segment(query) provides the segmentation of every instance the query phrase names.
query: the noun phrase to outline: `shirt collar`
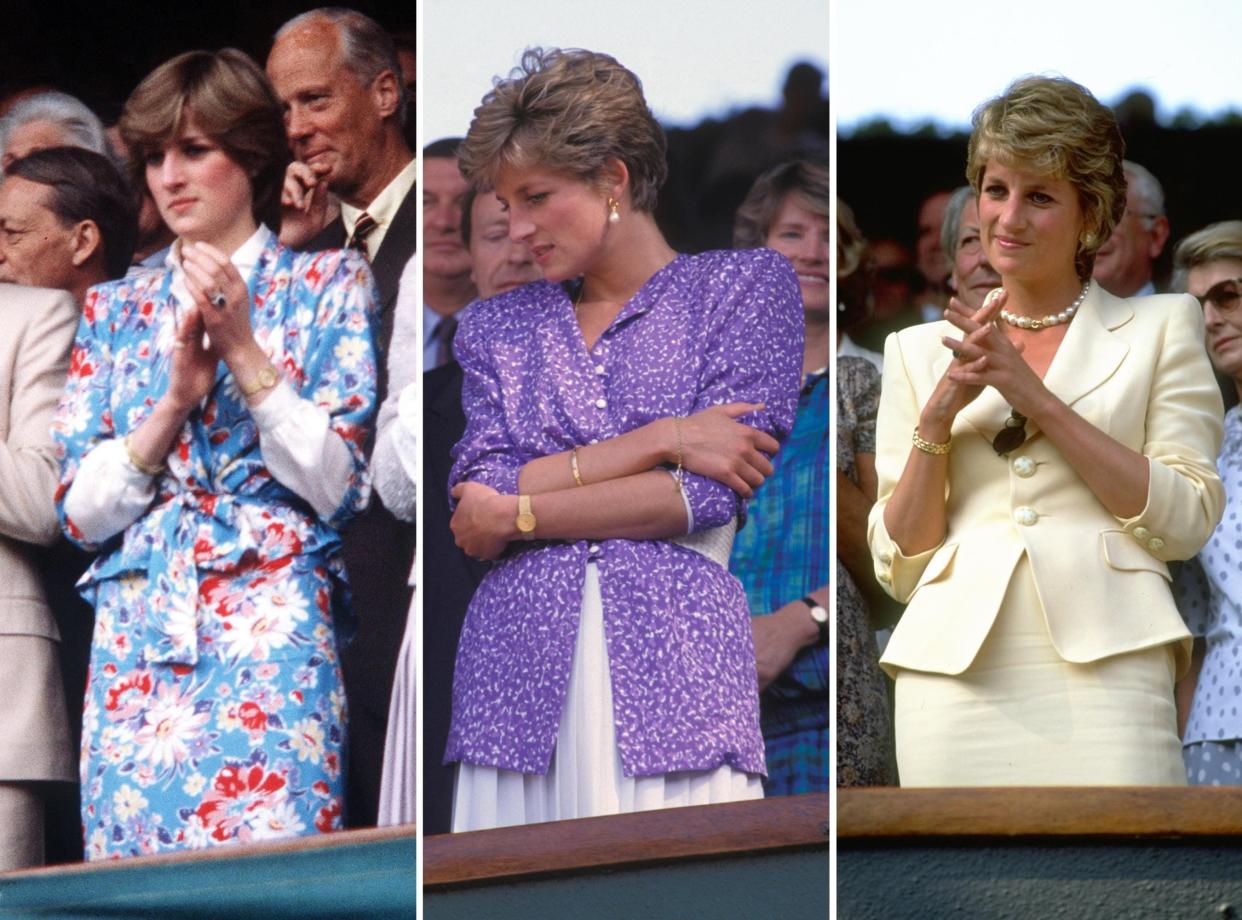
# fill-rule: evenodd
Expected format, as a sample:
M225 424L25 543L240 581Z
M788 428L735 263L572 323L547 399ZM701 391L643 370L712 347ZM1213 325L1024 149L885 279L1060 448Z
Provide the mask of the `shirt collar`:
M274 234L264 224L260 224L252 235L231 255L230 259L243 279L247 279L255 268L263 252L274 238ZM176 276L182 274L181 259L181 247L184 241L179 238L168 248L165 264Z
M399 172L365 209L356 208L343 201L340 203L342 220L347 241L352 235L359 217L365 211L375 220L377 225L367 238L367 247L372 256L377 252L398 210L413 186L417 175L417 158L412 158L410 162Z

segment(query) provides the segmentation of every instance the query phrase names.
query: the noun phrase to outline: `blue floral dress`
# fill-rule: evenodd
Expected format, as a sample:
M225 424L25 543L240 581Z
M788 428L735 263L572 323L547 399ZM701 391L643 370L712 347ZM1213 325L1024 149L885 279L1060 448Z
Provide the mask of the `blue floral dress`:
M100 547L90 546L63 507L83 457L96 445L136 430L168 387L177 311L169 270L105 284L89 291L54 429L63 468L58 505L69 538L101 553L78 587L97 610L80 757L84 831L88 859L116 857L326 832L343 826L345 706L336 642L348 612L337 530L367 503L369 483L363 451L375 403L377 297L369 267L357 253L337 251L301 255L279 246L269 234L248 281L255 338L299 397L325 410L353 460L350 481L340 505L327 521L267 470L260 451L258 428L228 368L221 362L215 386L182 428L155 484L156 497L143 515Z

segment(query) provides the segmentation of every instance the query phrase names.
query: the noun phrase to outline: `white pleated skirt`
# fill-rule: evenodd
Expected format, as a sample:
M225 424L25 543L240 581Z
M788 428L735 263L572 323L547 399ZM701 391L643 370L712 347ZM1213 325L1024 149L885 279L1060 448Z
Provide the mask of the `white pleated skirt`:
M415 599L412 598L407 617L407 623L399 653L390 705L383 761L377 823L381 826L412 824L416 822L416 708Z
M899 774L901 786L1186 785L1186 779L1177 732L1173 690L1176 664L1172 644L1079 664L1065 661L1053 647L1028 563L1024 558L1015 571L999 615L975 661L963 674L953 676L902 669L896 678L895 725ZM1103 615L1102 611L1083 611L1083 615Z
M724 764L716 769L636 777L625 776L616 745L610 672L604 630L598 566L587 564L580 621L571 673L552 763L546 775L528 774L465 763L459 764L455 788L452 827L455 832L693 805L709 804L762 798L761 779Z

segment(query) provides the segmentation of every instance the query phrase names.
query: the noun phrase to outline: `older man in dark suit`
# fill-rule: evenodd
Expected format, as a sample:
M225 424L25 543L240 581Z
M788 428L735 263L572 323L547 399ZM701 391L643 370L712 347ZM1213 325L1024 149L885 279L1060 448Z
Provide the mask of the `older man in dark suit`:
M321 8L292 19L279 30L267 62L267 73L286 108L289 139L297 161L289 168L284 197L288 226L282 228L282 240L311 249L348 245L361 250L369 257L381 297L381 349L386 353L391 339L399 281L416 245L415 160L401 129L408 106L392 39L378 24L356 11ZM347 823L353 827L375 823L389 696L410 598L405 576L413 553L413 528L395 519L374 495L372 505L344 534L344 556L360 625L356 640L341 653L350 713L350 769ZM330 192L340 201L340 217L322 227ZM385 374L379 381L379 402L388 394Z

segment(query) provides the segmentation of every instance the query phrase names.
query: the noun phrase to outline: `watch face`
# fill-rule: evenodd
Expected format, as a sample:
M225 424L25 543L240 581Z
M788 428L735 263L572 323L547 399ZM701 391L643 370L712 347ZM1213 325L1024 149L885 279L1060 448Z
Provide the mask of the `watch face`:
M534 515L528 512L523 512L518 515L516 519L516 527L523 533L529 533L533 532L536 526L536 521Z
M811 618L818 623L827 623L829 619L827 609L820 605L815 605L810 608Z
M259 375L259 381L263 387L268 388L275 385L277 381L277 373L273 367L269 366L262 369Z

